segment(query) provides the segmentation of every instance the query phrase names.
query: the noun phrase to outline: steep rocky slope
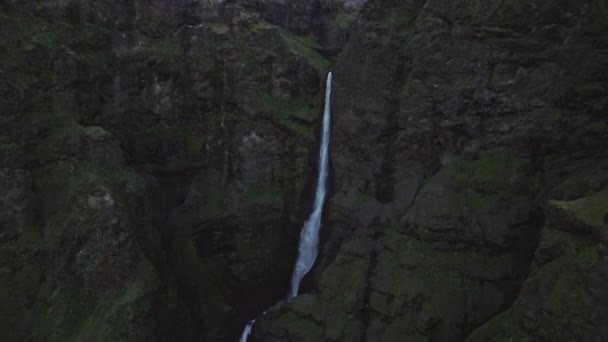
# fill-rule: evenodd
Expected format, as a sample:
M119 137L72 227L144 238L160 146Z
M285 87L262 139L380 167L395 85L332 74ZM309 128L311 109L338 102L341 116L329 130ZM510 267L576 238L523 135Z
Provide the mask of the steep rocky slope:
M333 154L334 186L326 227L328 237L316 277L316 291L273 308L257 325L257 341L359 341L462 341L470 335L469 341L567 341L599 341L607 339L606 288L600 285L606 278L605 251L608 205L604 198L607 183L606 132L608 39L605 2L400 1L369 1L364 8L357 28L335 65Z
M11 1L0 3L2 20L1 88L6 96L2 99L1 164L2 215L1 219L2 335L11 340L233 340L242 323L285 295L298 232L308 202L314 164L317 123L321 105L320 89L325 72L345 41L359 1L308 2L264 1L98 1L76 0L55 2Z
M608 213L607 117L608 93L608 7L603 0L568 1L392 0L210 0L28 1L0 2L0 88L4 95L0 102L0 335L7 340L114 340L235 341L245 321L277 302L256 324L252 340L266 341L607 341ZM331 198L326 207L322 250L311 275L304 280L303 295L284 303L300 228L312 201L323 78L329 68L334 69Z

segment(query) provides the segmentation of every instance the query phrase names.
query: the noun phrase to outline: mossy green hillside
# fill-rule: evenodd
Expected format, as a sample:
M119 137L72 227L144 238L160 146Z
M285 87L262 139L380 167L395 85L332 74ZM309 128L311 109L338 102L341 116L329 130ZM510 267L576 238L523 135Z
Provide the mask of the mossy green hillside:
M472 250L447 250L443 252L437 252L437 244L432 242L423 242L409 236L398 234L393 231L387 236L385 249L381 253L378 259L372 280L372 291L370 297L370 306L378 320L387 326L382 340L388 341L400 334L415 339L427 334L425 326L428 321L442 321L441 326L436 326L432 335L444 338L459 332L453 331L453 327L484 322L495 313L504 309L507 299L500 289L493 285L496 280L504 278L517 264L507 256L485 257ZM467 317L467 321L463 323L463 317Z

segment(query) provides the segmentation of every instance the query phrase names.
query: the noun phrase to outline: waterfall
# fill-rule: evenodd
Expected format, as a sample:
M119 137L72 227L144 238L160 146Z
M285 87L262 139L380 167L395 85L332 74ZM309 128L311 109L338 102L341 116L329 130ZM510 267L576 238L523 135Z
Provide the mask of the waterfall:
M292 277L290 294L287 296L290 298L297 296L301 280L310 270L314 264L318 253L319 232L321 224L322 211L325 201L327 189L326 184L328 173L329 162L328 151L330 128L330 117L331 115L330 102L332 74L330 71L327 76L321 142L319 156L318 177L313 210L307 221L305 222L300 235L300 242L298 250L298 255Z
M240 338L239 342L247 342L248 337L251 333L252 328L255 322L255 319L254 319L247 322Z
M331 90L332 74L330 71L327 76L321 140L319 158L318 177L313 210L308 219L304 224L300 236L300 242L298 251L298 255L294 271L292 277L291 288L287 298L292 298L297 296L301 280L310 270L314 264L318 253L319 232L321 224L321 218L327 190L326 185L328 173L329 162L328 151L330 127L330 100ZM247 322L239 341L246 342L251 332L253 326L256 320L253 319Z

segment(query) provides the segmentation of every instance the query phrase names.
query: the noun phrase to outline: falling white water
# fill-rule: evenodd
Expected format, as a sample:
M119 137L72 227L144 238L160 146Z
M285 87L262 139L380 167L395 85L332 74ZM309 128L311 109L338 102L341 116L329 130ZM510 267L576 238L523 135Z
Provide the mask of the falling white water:
M326 195L326 183L328 172L328 152L330 125L330 99L331 91L332 73L328 72L326 84L325 99L320 150L319 172L313 210L307 221L305 222L300 235L300 240L298 256L292 278L291 288L287 298L293 298L298 294L299 286L302 279L310 270L314 264L318 253L319 232L321 224L321 217ZM246 342L250 334L256 320L254 319L247 322L239 341Z
M239 342L247 342L248 337L251 333L252 328L255 322L255 319L254 319L247 322L240 338Z
M330 102L332 75L329 71L326 83L325 99L323 119L318 172L319 172L314 203L312 213L306 222L305 222L300 235L300 241L296 263L291 282L291 289L288 297L291 298L297 296L301 280L310 270L314 264L318 253L319 232L321 224L322 211L324 204L327 190L326 183L328 172L329 161L328 152L331 109Z

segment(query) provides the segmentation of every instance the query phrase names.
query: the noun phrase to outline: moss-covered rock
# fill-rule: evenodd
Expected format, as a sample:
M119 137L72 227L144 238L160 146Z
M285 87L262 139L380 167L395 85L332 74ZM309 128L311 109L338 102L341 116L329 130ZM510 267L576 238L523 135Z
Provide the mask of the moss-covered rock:
M511 282L505 279L522 277L522 271L518 274L513 271L525 267L511 256L498 256L489 258L471 250L448 250L437 252L438 247L436 243L422 242L406 235L389 234L390 239L379 257L372 282L371 304L377 324L384 324L384 329L375 333L376 337L389 342L399 335L414 339L429 340L429 335L447 340L452 339L457 340L465 334L463 327L471 326L484 321L498 311L508 303L512 294L495 286L495 281L505 285Z
M608 212L604 190L591 196L570 201L556 201L549 204L548 216L539 247L536 253L530 274L524 284L518 299L511 309L493 319L474 332L466 341L494 341L513 340L532 341L541 339L560 340L577 340L600 341L606 338L605 318L608 317L608 309L606 305L607 292L602 284L606 281L606 267L608 260L605 251L605 241L594 231L589 230L590 226L606 230L606 223L596 217L604 217Z
M367 296L366 280L369 271L373 245L371 239L364 237L357 237L344 244L329 266L324 269L319 278L318 287L318 294L304 294L296 297L286 303L281 303L270 309L268 313L259 320L254 328L255 338L260 340L293 341L331 340L350 341L359 341L364 334L365 318L363 307Z
M569 201L551 201L550 206L551 214L557 216L562 223L563 228L573 227L580 233L592 231L598 240L608 241L605 228L608 224L608 191L604 190L591 196Z

